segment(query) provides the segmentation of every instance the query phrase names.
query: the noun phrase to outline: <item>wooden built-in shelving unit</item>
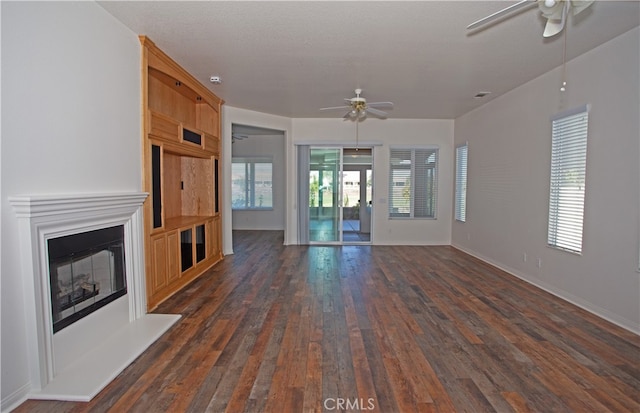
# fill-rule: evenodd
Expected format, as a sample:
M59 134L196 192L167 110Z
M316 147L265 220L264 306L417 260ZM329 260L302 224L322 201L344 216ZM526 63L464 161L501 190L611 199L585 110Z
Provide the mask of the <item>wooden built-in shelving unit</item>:
M220 199L218 182L220 163L220 112L223 101L206 88L162 51L148 37L140 36L142 47L142 90L144 123L143 142L143 181L144 191L150 194L144 205L145 246L147 305L148 310L152 310L160 303L222 259Z

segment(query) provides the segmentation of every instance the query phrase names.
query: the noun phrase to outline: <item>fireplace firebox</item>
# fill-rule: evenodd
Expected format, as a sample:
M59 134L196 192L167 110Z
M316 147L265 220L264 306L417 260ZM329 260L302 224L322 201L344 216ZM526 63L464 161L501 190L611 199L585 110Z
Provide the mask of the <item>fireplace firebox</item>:
M68 326L127 293L124 242L124 226L120 225L51 239L47 241L51 298L51 308L54 333Z

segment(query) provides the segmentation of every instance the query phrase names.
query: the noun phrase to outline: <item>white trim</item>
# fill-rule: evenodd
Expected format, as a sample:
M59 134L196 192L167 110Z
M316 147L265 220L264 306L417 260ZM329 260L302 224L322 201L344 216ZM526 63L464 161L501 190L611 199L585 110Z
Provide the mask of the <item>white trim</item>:
M2 399L2 403L0 406L0 411L5 412L11 412L19 407L23 403L28 399L29 392L30 388L29 383L25 383L25 384L21 386L15 391L6 397Z

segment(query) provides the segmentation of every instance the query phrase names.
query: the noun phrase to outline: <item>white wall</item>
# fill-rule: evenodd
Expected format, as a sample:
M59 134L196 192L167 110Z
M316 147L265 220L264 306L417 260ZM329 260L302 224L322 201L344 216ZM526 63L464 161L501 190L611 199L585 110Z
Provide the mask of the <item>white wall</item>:
M369 118L359 124L359 138L361 142L380 143L374 147L372 230L372 243L379 245L450 245L451 234L453 163L453 120L375 119ZM404 219L388 219L388 205L389 145L439 145L438 194L437 219L402 220ZM293 131L294 143L330 143L355 145L355 123L339 119L293 119ZM288 191L294 194L298 193L294 173L289 173ZM295 159L290 159L289 170L296 171ZM292 210L287 215L296 217L297 212L294 201ZM290 225L295 235L297 226L294 219Z
M233 210L232 217L233 229L272 230L285 230L286 177L285 144L284 134L279 135L261 135L251 136L242 140L237 140L232 146L232 157L272 157L272 174L273 208L268 210Z
M2 2L2 93L1 214L2 251L1 274L1 398L3 411L21 400L29 390L26 333L24 327L24 296L33 292L23 290L18 257L18 237L16 216L6 197L13 195L34 194L141 191L140 112L140 49L137 37L94 2Z
M637 271L640 227L639 157L640 69L639 65L640 29L637 28L569 62L567 68L569 89L560 100L560 68L554 70L455 120L455 145L469 141L467 211L467 222L452 224L453 244L633 331L640 332L640 275ZM583 252L580 256L547 247L550 152L550 116L565 108L572 108L586 103L590 104Z

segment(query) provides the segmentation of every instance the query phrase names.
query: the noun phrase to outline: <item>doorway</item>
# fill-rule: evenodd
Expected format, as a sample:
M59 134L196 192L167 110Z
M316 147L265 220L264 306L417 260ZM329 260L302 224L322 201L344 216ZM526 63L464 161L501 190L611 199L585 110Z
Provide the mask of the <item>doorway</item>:
M344 148L343 153L343 169L342 202L343 208L342 212L343 218L342 225L343 243L371 243L371 217L373 178L372 169L372 152L371 148L363 149Z
M281 131L256 126L232 124L231 172L230 176L231 186L227 199L231 204L231 224L232 230L285 230L286 217L286 178L285 133Z
M309 243L336 244L371 243L371 219L373 178L372 169L372 148L345 148L311 147L309 153L308 194Z

